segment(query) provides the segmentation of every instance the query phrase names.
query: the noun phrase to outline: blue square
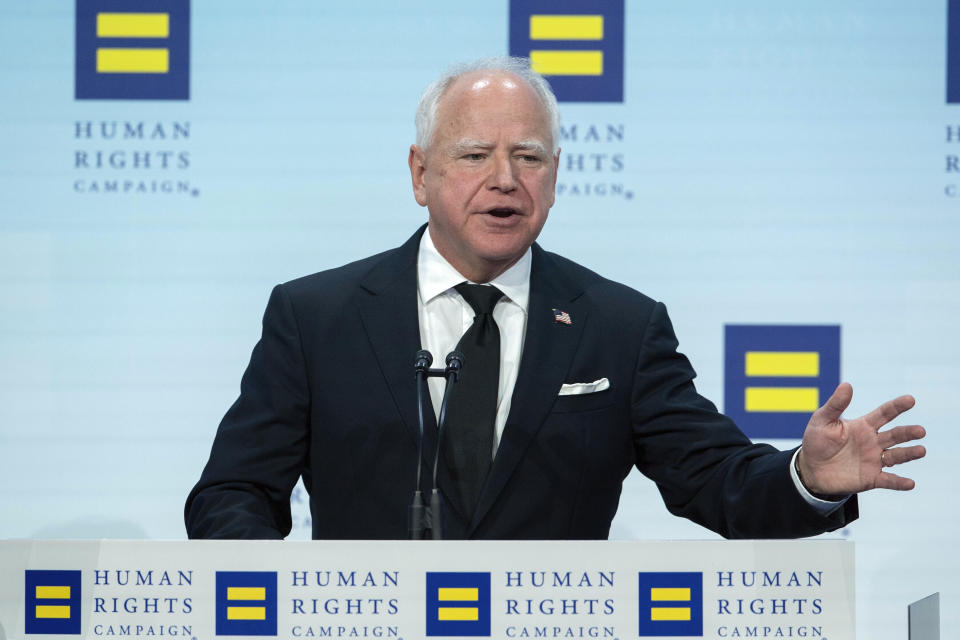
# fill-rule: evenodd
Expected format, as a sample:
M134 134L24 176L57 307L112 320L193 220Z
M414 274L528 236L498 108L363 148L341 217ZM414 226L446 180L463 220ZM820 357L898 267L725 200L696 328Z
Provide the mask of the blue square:
M77 635L81 634L81 570L25 570L25 634L46 634Z
M509 20L509 52L511 56L530 57L533 68L541 73L549 82L559 102L623 102L624 72L624 0L511 0Z
M946 62L947 76L947 103L960 103L960 0L949 0L947 11L947 58Z
M726 325L725 330L725 400L724 411L750 438L800 439L812 413L828 399L840 382L840 325Z
M277 636L277 572L237 572L217 571L216 576L216 635L243 636Z
M79 100L189 100L190 70L190 0L76 0L75 44L75 98Z
M642 637L703 637L703 578L701 572L640 572L639 577L639 618L638 635Z
M491 636L491 574L487 572L427 572L426 577L426 636L487 637Z

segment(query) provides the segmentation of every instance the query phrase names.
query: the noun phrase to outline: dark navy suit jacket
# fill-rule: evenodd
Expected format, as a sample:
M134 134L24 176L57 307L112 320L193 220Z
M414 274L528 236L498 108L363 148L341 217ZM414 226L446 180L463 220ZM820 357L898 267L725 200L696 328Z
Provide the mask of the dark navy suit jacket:
M856 497L828 517L817 514L799 495L789 475L790 452L754 444L693 387L694 369L680 352L664 305L534 245L526 335L511 411L476 513L464 514L454 500L447 500L444 516L447 538L606 539L619 501L623 479L634 466L657 484L668 510L729 537L800 537L836 529L857 516ZM208 463L185 505L187 533L194 538L280 538L290 532L290 491L302 475L310 497L314 538L407 538L407 509L415 483L418 433L414 357L419 348L416 264L421 230L399 248L338 268L289 282L274 288L264 316L262 335L241 382L241 392L219 427ZM590 394L557 396L564 382L590 382L604 377L611 382L608 390ZM423 458L431 458L436 442L433 412L429 410ZM444 495L455 496L442 461L438 480ZM571 325L555 321L554 308L569 313ZM425 460L425 479L432 461Z

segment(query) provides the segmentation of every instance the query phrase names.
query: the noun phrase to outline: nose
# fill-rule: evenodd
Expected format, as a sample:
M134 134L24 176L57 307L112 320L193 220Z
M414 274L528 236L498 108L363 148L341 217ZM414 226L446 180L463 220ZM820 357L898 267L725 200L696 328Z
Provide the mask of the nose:
M509 155L503 155L497 154L492 159L492 167L488 182L490 188L499 190L503 192L511 192L517 188L517 183L515 173L515 169Z

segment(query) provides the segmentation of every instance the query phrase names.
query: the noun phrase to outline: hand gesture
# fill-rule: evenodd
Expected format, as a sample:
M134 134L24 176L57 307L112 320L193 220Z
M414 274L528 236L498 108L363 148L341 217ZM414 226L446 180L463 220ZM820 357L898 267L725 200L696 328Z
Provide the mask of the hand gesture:
M854 419L845 419L840 416L851 402L853 391L849 383L841 383L828 401L813 414L804 432L802 447L797 462L801 480L806 488L813 494L832 496L846 495L877 488L900 490L914 489L914 480L888 472L884 469L923 457L927 451L920 445L898 447L894 446L925 437L925 430L921 425L899 426L880 432L881 428L915 405L915 399L907 394L885 403L864 416Z

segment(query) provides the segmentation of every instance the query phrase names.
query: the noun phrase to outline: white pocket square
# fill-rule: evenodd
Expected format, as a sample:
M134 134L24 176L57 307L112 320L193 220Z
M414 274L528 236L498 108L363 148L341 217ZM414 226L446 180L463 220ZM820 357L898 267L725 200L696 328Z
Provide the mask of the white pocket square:
M558 395L560 396L571 395L579 395L593 393L603 391L609 388L610 384L608 379L604 377L593 382L585 383L563 383Z

